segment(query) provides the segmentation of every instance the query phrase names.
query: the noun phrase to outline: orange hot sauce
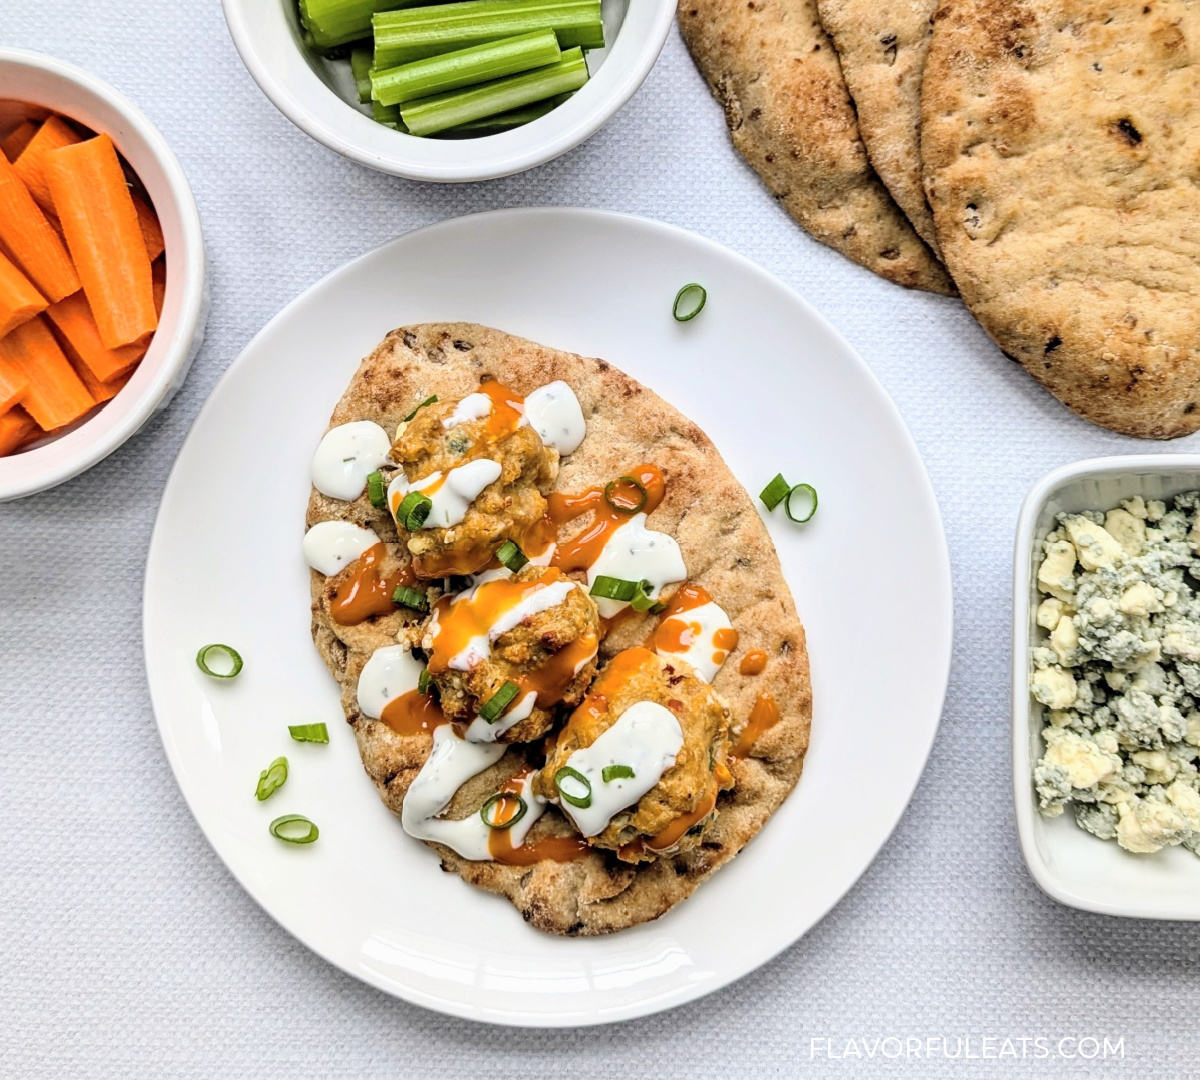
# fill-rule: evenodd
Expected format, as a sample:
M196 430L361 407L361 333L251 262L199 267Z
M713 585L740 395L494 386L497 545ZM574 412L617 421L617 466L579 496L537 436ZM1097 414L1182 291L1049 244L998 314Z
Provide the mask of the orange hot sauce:
M355 572L340 585L331 603L330 612L334 621L342 625L356 625L375 615L388 614L397 608L391 597L398 586L411 585L416 580L409 565L386 577L381 574L381 565L386 555L386 546L381 542L372 546L357 560Z

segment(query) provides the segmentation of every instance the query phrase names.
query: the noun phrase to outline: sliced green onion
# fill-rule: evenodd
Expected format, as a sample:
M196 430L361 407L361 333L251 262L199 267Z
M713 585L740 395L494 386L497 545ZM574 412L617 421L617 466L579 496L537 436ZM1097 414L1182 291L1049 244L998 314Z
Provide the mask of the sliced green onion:
M352 46L350 53L350 64L360 104L368 104L372 101L371 86L371 73L373 61L373 49L370 43Z
M255 794L258 801L264 801L268 798L286 782L288 775L288 763L286 757L281 756L277 758L264 770L260 774Z
M294 741L311 743L328 744L329 740L328 730L325 722L293 726L289 725L288 729L291 737Z
M509 792L502 792L494 795L485 802L481 808L480 813L485 824L494 829L509 829L524 817L528 809L527 804L522 796ZM517 812L510 819L500 822L495 821L495 808L508 799L515 799L519 805Z
M673 308L673 315L676 321L683 322L691 321L699 314L706 304L707 294L705 288L697 283L689 283L679 290L675 298Z
M431 675L427 667L420 672L417 689L419 694L423 695L427 695L432 681Z
M406 103L400 106L402 120L412 134L422 136L431 135L469 122L509 111L566 92L578 90L589 80L587 63L580 48L564 51L560 62L476 86L468 87Z
M631 514L638 513L647 503L649 496L646 487L634 477L628 476L621 476L617 480L611 481L605 486L604 497L608 505L619 512ZM639 499L636 505L632 507L620 505L612 500L612 492L618 483L626 483L635 487L639 493Z
M432 6L427 4L412 10L379 12L373 19L376 67L381 70L416 60L540 30L553 30L562 49L578 46L589 49L604 47L605 41L600 0L478 0ZM412 7L412 2L398 3L394 0L380 0L376 7ZM311 4L323 0L306 0Z
M590 806L592 801L592 787L589 779L577 770L569 766L564 766L556 772L554 779L555 785L563 799L571 805L580 808L586 808ZM575 795L565 790L563 784L564 780L572 780L583 785L586 794L580 795Z
M419 410L438 401L437 395L432 395L415 407L404 419L405 423L410 422L416 415Z
M387 105L395 105L486 82L559 62L561 51L553 30L542 30L438 55L375 72L371 77L371 97Z
M603 782L608 783L616 779L635 778L635 773L632 767L624 764L616 764L607 766L602 769L602 778Z
M515 573L524 567L529 561L519 546L515 542L508 540L496 551L496 557L506 568Z
M377 470L368 475L367 480L370 503L377 508L383 508L387 507L386 489L381 471Z
M425 592L416 588L402 585L396 588L392 596L392 602L422 613L428 609L428 598Z
M433 503L429 497L418 491L410 491L405 495L396 512L396 521L406 529L411 532L419 530L427 519L432 509Z
M228 645L218 643L214 643L201 648L197 654L196 661L202 672L211 677L219 679L232 679L240 673L244 665L242 658L239 653ZM208 657L214 651L228 658L232 669L224 673L212 669L208 663Z
M789 496L791 487L780 472L767 485L760 494L759 498L766 506L768 511L772 511Z
M518 695L521 689L515 682L506 681L502 686L479 710L478 716L489 724L495 723Z
M318 827L307 817L297 814L290 814L276 818L269 824L269 830L273 836L285 842L295 844L309 844L317 840L319 833ZM302 827L304 832L296 831Z
M626 602L632 601L638 591L639 583L623 579L598 574L590 589L590 595Z
M808 522L815 515L818 504L818 497L817 492L813 486L806 483L796 485L790 489L784 502L785 512L790 521L801 524ZM804 492L811 500L811 504L806 515L801 517L794 515L792 508L792 500L797 492Z
M650 591L653 587L649 581L643 580L637 583L635 593L630 602L634 610L641 613L657 614L666 609L667 605L655 599L650 595Z

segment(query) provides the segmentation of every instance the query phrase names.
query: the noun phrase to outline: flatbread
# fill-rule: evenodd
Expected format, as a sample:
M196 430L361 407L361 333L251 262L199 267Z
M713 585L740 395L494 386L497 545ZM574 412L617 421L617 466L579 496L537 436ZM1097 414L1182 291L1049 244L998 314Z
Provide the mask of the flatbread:
M554 489L580 492L646 462L660 466L667 480L664 502L650 517L649 525L676 537L693 582L703 586L728 613L741 642L712 684L731 708L735 741L759 693L774 695L782 719L757 740L750 756L731 764L737 787L720 798L717 815L699 846L684 854L635 867L598 851L570 863L541 862L529 868L470 861L435 843L443 868L482 888L508 897L531 925L558 934L595 935L629 927L661 916L745 846L794 787L801 773L811 722L811 694L805 636L770 538L757 511L706 435L665 401L605 361L576 356L473 324L427 324L395 329L362 364L333 414L330 425L372 419L391 433L416 403L435 393L444 400L474 392L483 376L493 376L521 395L562 378L574 389L588 422L588 437L575 453L563 459ZM363 762L387 806L399 814L405 793L432 748L430 735L403 736L358 712L356 698L357 676L373 649L391 644L408 616L397 614L349 628L331 622L328 610L329 579L312 571L312 634L324 661L341 684L343 709L355 732ZM371 526L395 550L398 538L386 512L374 509L365 495L351 504L328 498L313 490L306 525L337 518ZM451 818L471 813L523 764L522 749L510 749L498 764L462 788L447 812ZM647 615L620 622L601 646L601 660L644 640L655 621ZM553 806L532 830L527 843L545 834L571 830ZM741 676L738 661L749 650L764 650L770 659L758 676Z
M814 0L679 0L678 17L683 36L702 74L723 106L732 142L797 222L819 240L888 280L906 286L951 295L955 290L947 274L888 193L869 163L836 53L820 22Z
M839 54L843 75L855 106L859 130L873 168L923 240L937 253L936 231L922 184L920 156L920 89L937 0L818 0L819 15Z
M1178 0L1120 3L1091 0L951 0L939 9L924 78L922 154L926 187L944 256L968 306L1001 348L1069 407L1093 423L1133 436L1170 439L1200 429L1200 78L1200 1Z

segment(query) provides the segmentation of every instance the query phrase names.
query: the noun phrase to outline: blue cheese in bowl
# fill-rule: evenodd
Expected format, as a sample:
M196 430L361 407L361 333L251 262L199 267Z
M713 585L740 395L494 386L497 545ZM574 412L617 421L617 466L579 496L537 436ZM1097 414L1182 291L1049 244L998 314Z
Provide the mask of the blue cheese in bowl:
M1030 692L1045 709L1045 753L1033 771L1041 813L1058 817L1069 804L1080 827L1131 852L1149 853L1179 844L1200 855L1200 594L1200 491L1176 495L1170 510L1164 502L1131 498L1106 513L1059 514L1057 527L1044 540L1035 582L1042 598L1035 615L1040 634L1031 656Z

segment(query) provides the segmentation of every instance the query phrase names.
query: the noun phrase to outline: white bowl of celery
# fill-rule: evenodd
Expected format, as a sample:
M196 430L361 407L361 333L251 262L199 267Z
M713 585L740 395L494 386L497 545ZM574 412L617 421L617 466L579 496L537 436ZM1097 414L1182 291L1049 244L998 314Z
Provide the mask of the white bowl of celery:
M451 0L223 0L227 21L241 57L264 92L297 126L333 150L373 168L410 178L449 182L488 179L529 169L568 151L599 129L638 89L660 54L672 21L674 5L668 0Z

